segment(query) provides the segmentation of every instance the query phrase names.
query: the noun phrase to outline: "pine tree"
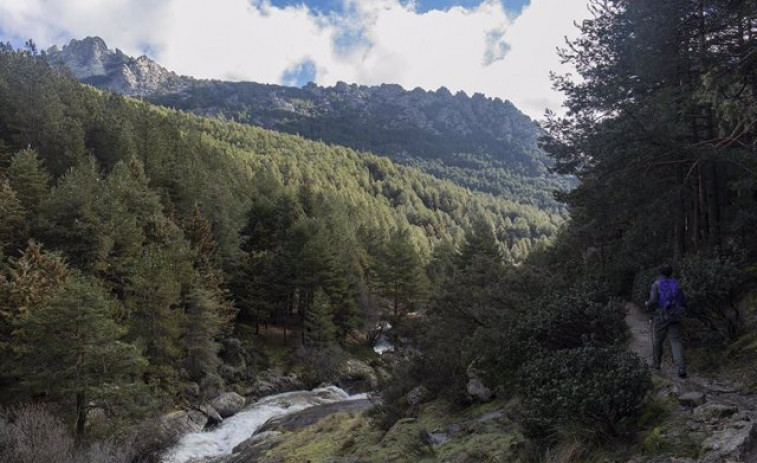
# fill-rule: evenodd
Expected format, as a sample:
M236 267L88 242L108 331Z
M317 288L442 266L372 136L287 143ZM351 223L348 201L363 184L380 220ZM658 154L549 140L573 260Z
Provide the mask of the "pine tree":
M104 289L91 279L80 275L72 275L60 291L49 303L35 309L22 322L24 333L21 339L24 347L23 359L24 383L33 391L46 393L51 397L69 399L75 403L76 431L79 436L84 433L87 411L92 402L106 406L110 397L125 393L131 384L139 380L145 362L136 347L121 341L125 331L115 322L117 304Z
M333 310L328 298L323 291L317 290L313 296L313 300L312 305L305 316L304 327L304 343L308 346L315 348L323 348L333 343L336 338L337 328L333 321L332 314Z
M236 309L231 301L227 299L227 290L220 264L219 248L213 236L210 224L203 215L199 205L195 205L191 219L184 225L184 232L191 245L194 258L194 265L197 276L196 284L201 286L208 295L216 301L218 322L223 326L216 328L219 332L227 332L236 315Z
M378 286L380 294L389 300L394 317L398 318L403 315L418 308L423 302L427 289L428 283L419 254L410 239L408 230L396 230L390 237L388 242L384 246L377 259L376 271L378 278Z
M0 275L0 390L5 391L3 401L9 400L12 392L18 393L17 387L23 363L24 345L19 340L24 331L22 323L36 310L49 304L68 278L70 270L58 253L45 252L37 242L30 242L18 258L10 260L3 270L6 275Z
M22 234L23 226L25 222L25 210L17 197L16 193L10 186L7 180L2 180L0 183L0 216L2 219L0 222L0 251L4 249L18 238Z
M11 187L16 193L19 200L24 208L28 211L36 211L43 200L49 193L50 183L50 178L37 154L34 150L27 149L18 152L13 157L10 165L6 170L6 176Z
M186 326L182 341L183 347L186 352L184 362L190 379L199 383L206 376L215 373L220 362L217 356L219 345L216 341L216 337L220 333L222 328L221 311L219 301L208 291L200 287L193 287L187 296L185 314Z
M129 330L128 339L144 349L144 354L150 363L147 372L149 380L167 391L172 391L178 378L178 368L182 352L180 341L185 324L185 316L180 305L182 297L182 286L186 272L190 271L189 263L183 260L179 250L151 244L144 249L143 254L130 272L125 289L124 302Z
M96 268L98 260L109 253L110 240L104 239L103 223L98 219L99 211L111 207L98 207L97 203L106 197L96 163L93 158L88 158L70 170L58 180L58 184L53 188L51 193L41 205L38 217L37 231L46 247L61 251L72 266L84 271L92 271Z

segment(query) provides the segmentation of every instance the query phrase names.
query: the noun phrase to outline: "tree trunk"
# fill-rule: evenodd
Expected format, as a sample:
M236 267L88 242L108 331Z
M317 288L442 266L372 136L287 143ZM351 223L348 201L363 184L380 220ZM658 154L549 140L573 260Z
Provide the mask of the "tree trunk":
M86 402L84 392L76 392L76 435L79 440L83 438L85 429L86 419Z
M699 248L699 241L700 223L698 197L698 187L695 176L691 175L686 181L687 207L688 216L687 221L688 242L687 251L690 252L696 252Z
M708 161L706 164L706 198L709 238L709 245L712 250L718 249L721 245L721 236L720 223L721 219L720 208L719 177L717 167L715 161Z
M676 178L679 189L674 207L674 258L677 262L685 255L686 249L686 224L685 211L686 207L684 199L685 195L684 173L684 166L677 167Z

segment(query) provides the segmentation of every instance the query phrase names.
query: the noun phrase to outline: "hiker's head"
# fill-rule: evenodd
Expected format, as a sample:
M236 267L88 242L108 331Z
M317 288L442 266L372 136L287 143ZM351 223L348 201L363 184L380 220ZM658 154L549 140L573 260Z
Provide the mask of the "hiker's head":
M662 276L667 277L671 277L673 273L673 268L671 265L667 264L665 265L664 265L659 268L659 272Z

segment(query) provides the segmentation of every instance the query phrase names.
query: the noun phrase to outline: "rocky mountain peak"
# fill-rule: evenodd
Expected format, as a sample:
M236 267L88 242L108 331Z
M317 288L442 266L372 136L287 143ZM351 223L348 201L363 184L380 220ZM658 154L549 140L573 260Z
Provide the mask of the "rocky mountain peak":
M558 208L550 192L556 188L563 188L565 181L550 174L548 156L539 149L537 141L542 132L538 125L508 101L475 93L471 95L443 87L433 90L418 88L407 90L400 85L388 83L370 86L340 81L328 88L311 82L301 88L251 82L229 82L177 76L147 57L132 58L117 50L113 51L97 36L72 41L61 50L51 49L48 54L52 63L68 67L80 80L97 87L123 94L142 97L153 103L206 116L213 116L375 153L423 169L436 176L450 179L474 190L532 198L532 203L551 208Z
M144 55L135 59L124 54L119 49L111 50L101 37L88 37L81 40L73 39L61 49L54 47L47 50L48 61L54 66L67 67L76 78L101 88L132 96L144 96L179 91L192 79L180 77L159 65Z

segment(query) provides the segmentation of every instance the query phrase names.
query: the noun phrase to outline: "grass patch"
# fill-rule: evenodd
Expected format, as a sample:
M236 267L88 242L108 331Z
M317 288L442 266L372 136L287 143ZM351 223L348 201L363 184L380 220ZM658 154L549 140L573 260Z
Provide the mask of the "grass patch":
M498 402L480 405L456 412L448 403L438 400L421 405L416 418L403 418L385 432L376 427L366 413L342 413L329 416L310 426L283 436L282 443L268 452L263 462L285 461L295 463L341 461L358 461L366 463L428 463L440 461L469 462L517 462L518 449L522 446L524 439L515 426L503 414L479 420L484 415L502 409L505 404ZM432 448L428 436L428 432L449 432L449 441Z

